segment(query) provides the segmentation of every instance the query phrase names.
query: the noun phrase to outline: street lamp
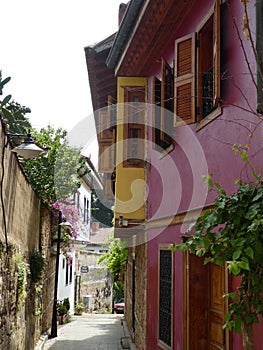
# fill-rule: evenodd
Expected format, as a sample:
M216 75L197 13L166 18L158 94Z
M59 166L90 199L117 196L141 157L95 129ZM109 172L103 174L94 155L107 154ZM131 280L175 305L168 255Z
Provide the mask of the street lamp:
M5 151L8 145L12 139L22 138L26 138L24 142L19 146L14 148L12 151L16 153L20 156L24 158L33 158L44 152L44 150L35 145L29 131L27 135L21 134L9 133L5 133L5 136L3 144L2 153L1 166L2 164L2 171L0 183L0 192L1 202L3 217L4 230L6 249L7 255L9 250L8 244L7 229L6 216L4 199L3 190L3 185L5 172L4 163L5 155Z
M44 152L43 149L40 148L36 145L34 143L31 135L30 132L29 132L26 137L25 142L20 145L14 148L14 149L11 151L16 153L20 156L27 159L29 158L33 158ZM14 134L6 134L9 135L14 136ZM20 135L20 137L26 136L24 135Z
M57 241L56 257L55 278L54 291L53 306L52 321L50 338L58 337L57 336L57 296L58 284L59 264L60 249L61 237L61 229L62 227L67 228L71 228L71 224L70 223L66 221L62 221L62 213L63 212L59 211L58 222L58 237L56 241Z

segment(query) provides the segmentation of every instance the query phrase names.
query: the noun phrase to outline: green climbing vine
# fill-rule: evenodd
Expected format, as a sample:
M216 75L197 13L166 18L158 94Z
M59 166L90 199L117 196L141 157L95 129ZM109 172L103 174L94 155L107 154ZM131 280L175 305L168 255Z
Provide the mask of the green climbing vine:
M27 295L27 277L30 272L29 265L24 261L22 256L20 253L16 253L15 256L15 261L17 268L17 288L18 304L18 308L20 308L24 305Z
M205 211L189 229L192 234L186 241L175 246L171 246L171 250L175 251L179 249L183 251L189 250L190 254L195 254L200 257L204 257L205 264L212 262L220 266L224 266L226 264L229 271L233 276L240 278L240 284L238 288L223 296L229 300L229 311L226 316L224 327L240 333L242 331L244 339L247 334L249 339L253 338L253 330L252 325L258 322L259 315L263 315L263 185L263 173L256 173L257 169L251 166L247 155L248 147L234 145L234 151L239 153L244 162L252 171L251 181L245 182L239 179L234 182L238 189L229 196L219 183L214 182L211 175L206 176L206 180L211 190L216 190L217 196L214 201L214 208ZM250 349L254 347L246 347Z
M30 255L30 270L31 280L33 283L37 283L41 280L42 276L45 266L45 260L43 256L40 251L34 250L33 250Z

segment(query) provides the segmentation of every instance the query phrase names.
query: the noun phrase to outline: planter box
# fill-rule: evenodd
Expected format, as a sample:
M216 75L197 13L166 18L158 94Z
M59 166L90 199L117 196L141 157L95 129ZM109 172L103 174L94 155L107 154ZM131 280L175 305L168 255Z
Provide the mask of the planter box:
M58 315L57 318L60 325L64 324L68 319L69 315L68 313L64 315Z

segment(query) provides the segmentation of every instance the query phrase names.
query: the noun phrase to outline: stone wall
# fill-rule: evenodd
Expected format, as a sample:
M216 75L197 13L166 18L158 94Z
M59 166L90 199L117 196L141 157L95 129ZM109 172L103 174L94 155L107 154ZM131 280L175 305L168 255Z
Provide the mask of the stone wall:
M147 244L142 244L137 246L129 248L129 254L128 258L126 278L125 299L125 316L128 328L136 345L138 349L142 350L146 349L146 289L147 267L146 265L147 261L146 257L147 251ZM133 297L133 283L135 283L135 304L133 309L132 303ZM135 276L133 276L133 270L134 272L133 264L135 264Z
M104 264L97 265L97 261L102 254L81 250L76 251L76 273L81 276L81 287L80 292L81 300L83 300L83 296L90 295L92 296L92 311L100 312L104 310L109 311L111 307L112 303L112 277L108 270L105 269ZM89 273L81 273L81 266L89 266Z
M21 271L27 271L21 268L24 264L29 264L30 253L34 250L38 250L42 251L46 259L48 268L46 272L50 271L51 266L53 263L49 253L50 249L51 232L50 227L50 211L42 206L39 199L36 194L32 189L25 175L16 155L11 150L10 145L6 146L6 138L3 133L3 124L0 122L0 147L1 157L4 161L4 167L0 166L4 177L0 184L4 202L0 202L1 211L0 220L0 337L0 348L11 350L31 350L38 339L43 330L50 327L50 318L49 311L47 311L47 321L43 322L43 318L36 316L36 308L42 303L42 308L48 310L47 304L51 294L52 284L48 284L41 290L41 285L37 286L33 284L30 279L30 274L25 273L26 279L26 284L23 289L23 293L18 294L19 278ZM46 288L46 297L43 299L43 292ZM3 213L5 213L6 221L4 221L4 217ZM6 247L6 239L8 243Z

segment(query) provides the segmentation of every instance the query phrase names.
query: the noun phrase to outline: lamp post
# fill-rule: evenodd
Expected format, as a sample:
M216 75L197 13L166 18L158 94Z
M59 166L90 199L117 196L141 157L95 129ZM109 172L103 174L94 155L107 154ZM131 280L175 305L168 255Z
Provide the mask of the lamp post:
M71 224L65 221L62 221L62 213L63 212L59 211L58 222L58 232L56 252L56 256L55 277L54 292L53 303L52 322L51 327L51 331L50 338L58 337L57 336L57 297L58 285L59 265L60 248L61 238L61 227L67 228L71 228Z
M1 163L2 169L0 184L0 195L1 201L3 222L5 239L6 249L7 255L9 250L8 244L6 216L4 199L3 188L4 179L5 171L4 163L5 157L5 151L12 138L26 138L24 142L19 146L15 148L11 151L16 153L20 156L24 158L33 158L44 152L44 150L35 145L31 136L30 132L26 135L23 134L5 133L5 138L3 143Z

